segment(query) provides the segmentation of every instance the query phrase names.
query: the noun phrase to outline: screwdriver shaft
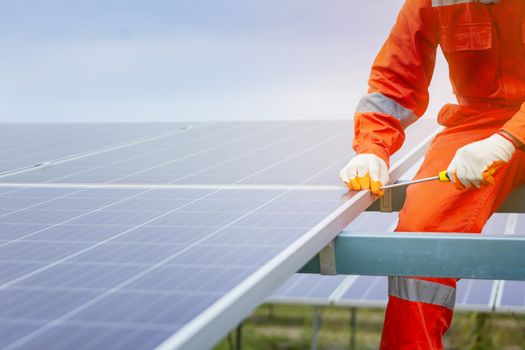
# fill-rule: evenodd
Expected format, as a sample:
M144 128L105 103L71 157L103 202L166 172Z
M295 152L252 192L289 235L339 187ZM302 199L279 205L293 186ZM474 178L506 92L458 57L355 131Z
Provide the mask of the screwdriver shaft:
M439 180L439 176L435 176L433 177L416 180L409 181L398 183L393 184L385 186L384 186L381 188L382 190L387 189L398 187L407 186L413 184L431 181Z

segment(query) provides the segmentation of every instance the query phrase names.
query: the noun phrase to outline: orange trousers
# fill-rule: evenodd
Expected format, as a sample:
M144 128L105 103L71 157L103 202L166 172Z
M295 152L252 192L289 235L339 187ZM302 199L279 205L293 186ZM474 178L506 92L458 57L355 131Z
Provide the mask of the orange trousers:
M450 183L431 182L408 186L406 203L399 215L399 223L396 231L405 232L456 232L479 233L488 219L515 187L525 183L525 152L517 151L511 161L501 168L495 176L496 183L484 188L459 191ZM386 312L380 349L384 350L401 349L421 350L443 349L442 337L449 327L452 319L455 296L456 278L428 278L412 277L408 278L392 277L396 281L389 280L389 300ZM447 105L440 114L439 122L446 127L433 141L415 178L422 178L434 176L440 171L446 169L457 149L465 145L485 138L499 131L505 122L511 118L515 110L499 110L486 113L453 105ZM434 296L428 294L443 294Z

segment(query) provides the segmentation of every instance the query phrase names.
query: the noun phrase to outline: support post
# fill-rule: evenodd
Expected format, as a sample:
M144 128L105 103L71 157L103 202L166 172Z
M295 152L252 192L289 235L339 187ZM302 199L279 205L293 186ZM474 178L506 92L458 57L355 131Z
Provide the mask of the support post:
M312 331L312 333L311 350L317 350L318 348L318 338L321 325L322 321L321 314L321 308L317 306L316 305L313 309Z
M241 350L242 348L242 331L243 323L241 322L238 326L236 330L236 350Z
M356 346L357 326L357 308L353 307L350 310L350 333L351 331L350 338L350 350L356 350Z

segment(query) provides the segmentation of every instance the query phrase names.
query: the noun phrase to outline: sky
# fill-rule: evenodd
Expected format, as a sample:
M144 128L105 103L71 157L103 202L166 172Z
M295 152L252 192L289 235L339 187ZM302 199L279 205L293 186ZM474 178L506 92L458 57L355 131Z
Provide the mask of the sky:
M401 0L358 1L354 0L220 0L216 1L190 0L44 0L0 1L0 122L69 122L255 120L309 119L351 119L358 99L366 93L370 65L386 37L402 4ZM445 64L440 57L431 91L432 99L427 116L434 118L441 104L453 101Z

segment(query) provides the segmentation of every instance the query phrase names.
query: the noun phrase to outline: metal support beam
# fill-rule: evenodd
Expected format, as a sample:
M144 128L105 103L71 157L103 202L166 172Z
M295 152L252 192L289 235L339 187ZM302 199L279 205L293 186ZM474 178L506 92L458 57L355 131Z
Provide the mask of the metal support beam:
M385 191L385 198L375 202L374 204L367 209L367 211L399 211L402 207L405 201L406 193L406 187L399 187ZM525 184L515 190L509 195L504 203L497 211L503 213L525 213ZM450 184L442 184L445 186Z
M343 232L335 241L336 270L338 274L349 275L385 275L408 276L447 277L485 279L525 280L525 260L523 256L525 249L525 235L499 236L484 236L473 234L386 233L371 234L353 233ZM300 272L311 273L320 273L318 255L306 264Z

